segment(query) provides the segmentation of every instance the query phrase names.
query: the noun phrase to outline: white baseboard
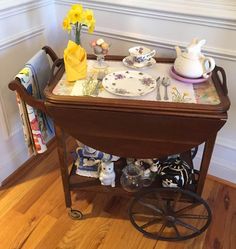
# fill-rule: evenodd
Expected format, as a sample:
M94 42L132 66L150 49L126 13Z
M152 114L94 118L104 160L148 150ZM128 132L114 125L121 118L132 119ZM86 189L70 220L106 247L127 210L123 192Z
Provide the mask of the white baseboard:
M211 160L210 165L208 172L208 174L213 175L217 177L228 181L236 184L236 148L232 148L230 145L224 144L220 144L216 143L215 146ZM195 165L198 170L200 165L203 148L204 147L200 146L199 151L195 159L194 160L194 167Z
M0 176L0 186L4 179L5 179L11 174L19 167L29 158L26 146L25 147L24 138L22 132L22 130L21 130L13 136L6 142L4 147L9 148L6 153L1 154ZM16 145L17 146L12 146L12 145Z

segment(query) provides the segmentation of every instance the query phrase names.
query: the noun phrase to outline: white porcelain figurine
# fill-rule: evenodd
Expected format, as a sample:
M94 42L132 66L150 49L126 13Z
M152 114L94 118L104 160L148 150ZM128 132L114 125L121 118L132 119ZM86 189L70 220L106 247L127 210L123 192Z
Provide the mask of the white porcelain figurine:
M100 172L99 177L100 180L102 185L108 186L111 185L113 187L115 187L115 175L114 166L114 162L110 161L102 161L101 164L101 168Z
M177 46L175 47L177 55L177 57L174 63L174 68L177 73L182 76L190 78L198 78L202 77L206 78L208 77L210 72L214 69L215 65L215 62L213 58L209 57L205 57L201 52L201 48L206 42L206 40L201 40L199 41L198 39L194 38L190 44L186 49L186 51L182 52L180 48Z

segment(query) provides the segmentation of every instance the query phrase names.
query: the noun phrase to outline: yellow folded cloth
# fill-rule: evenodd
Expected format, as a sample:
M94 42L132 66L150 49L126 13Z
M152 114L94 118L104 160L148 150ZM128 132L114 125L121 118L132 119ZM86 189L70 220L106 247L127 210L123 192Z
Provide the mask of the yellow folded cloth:
M67 47L64 51L64 61L65 65L66 77L67 81L74 81L85 78L87 73L87 55L85 49L81 47L81 46L70 40L69 41Z

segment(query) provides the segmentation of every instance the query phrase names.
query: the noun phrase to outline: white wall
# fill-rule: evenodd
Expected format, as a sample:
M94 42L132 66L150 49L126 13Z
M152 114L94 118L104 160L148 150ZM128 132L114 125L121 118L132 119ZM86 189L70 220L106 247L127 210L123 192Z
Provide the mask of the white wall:
M50 43L53 47L53 38L52 27L55 26L56 21L54 13L54 6L52 1L44 0L33 1L31 0L22 0L8 1L0 1L0 69L1 73L0 96L0 154L1 158L0 163L0 183L20 166L24 162L28 159L28 155L24 141L23 134L15 98L15 94L8 89L8 84L23 66L25 62L43 46Z
M121 0L117 1L109 0L95 0L81 1L70 0L38 1L22 0L9 2L16 4L15 7L7 9L0 3L0 13L0 47L1 63L0 67L3 72L0 96L0 122L5 140L1 137L0 142L1 147L9 145L12 138L15 142L15 148L4 155L4 165L0 164L0 181L9 174L23 162L27 156L21 134L18 112L13 94L7 88L8 81L15 75L22 65L34 52L45 44L51 45L61 57L68 38L66 32L62 30L61 25L64 16L72 4L81 3L86 7L94 10L97 22L94 34L90 35L84 33L82 38L83 46L91 53L88 42L96 37L103 37L112 43L111 53L126 55L128 48L137 44L143 44L149 47L157 49L159 56L175 56L174 45L185 47L193 37L205 38L208 42L204 48L204 53L215 58L217 65L224 67L227 73L229 93L231 101L231 107L228 122L219 133L210 169L210 173L236 183L236 117L232 114L236 113L236 87L234 83L236 79L234 72L236 64L236 0L191 0L187 5L185 0ZM12 160L13 156L22 150L25 157L15 156L18 160ZM5 169L5 174L1 175L1 169ZM11 162L10 171L8 168Z

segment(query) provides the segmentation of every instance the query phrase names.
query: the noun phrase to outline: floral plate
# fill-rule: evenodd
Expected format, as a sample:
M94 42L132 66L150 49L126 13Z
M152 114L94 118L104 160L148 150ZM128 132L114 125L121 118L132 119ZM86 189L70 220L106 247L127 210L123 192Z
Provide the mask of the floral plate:
M124 65L130 68L136 69L147 68L145 67L150 67L156 63L156 62L154 58L152 58L145 63L138 63L134 61L132 56L128 56L124 58L122 62L123 62Z
M141 96L146 94L152 91L156 88L156 81L150 75L137 71L133 71L127 70L129 71L121 71L108 74L103 80L102 84L105 89L106 90L111 93L116 95L125 96Z

